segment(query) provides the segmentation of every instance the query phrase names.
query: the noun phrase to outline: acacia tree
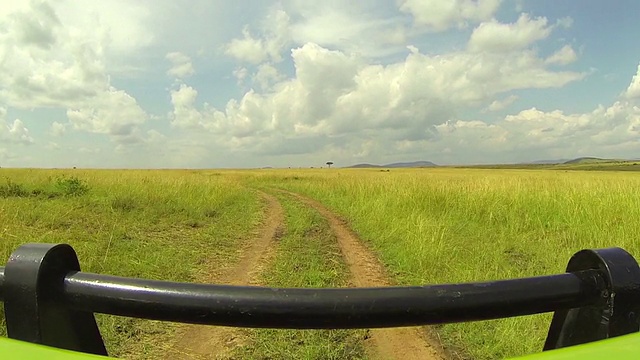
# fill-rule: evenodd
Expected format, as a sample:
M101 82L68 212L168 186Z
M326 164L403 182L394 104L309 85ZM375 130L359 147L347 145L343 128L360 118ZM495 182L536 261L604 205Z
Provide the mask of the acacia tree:
M331 165L335 164L334 163L330 161L326 163L330 169Z

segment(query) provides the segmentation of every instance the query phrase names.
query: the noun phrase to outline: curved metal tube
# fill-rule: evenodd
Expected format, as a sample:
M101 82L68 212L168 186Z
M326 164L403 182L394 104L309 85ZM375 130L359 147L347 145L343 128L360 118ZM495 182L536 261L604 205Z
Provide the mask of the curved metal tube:
M588 270L584 272L482 283L380 288L298 289L195 284L135 279L84 273L69 274L65 279L61 302L77 310L151 319L192 323L246 327L286 328L308 329L393 327L446 323L492 319L554 311L563 308L573 308L598 303L605 282L598 271Z
M137 279L78 272L72 272L65 277L62 292L55 297L66 306L75 310L149 319L200 324L246 327L310 329L397 327L484 320L532 314L579 307L597 303L601 298L604 281L600 272L595 269L580 272L491 282L404 287L316 289L255 287L199 284ZM4 269L0 267L0 298L1 300Z

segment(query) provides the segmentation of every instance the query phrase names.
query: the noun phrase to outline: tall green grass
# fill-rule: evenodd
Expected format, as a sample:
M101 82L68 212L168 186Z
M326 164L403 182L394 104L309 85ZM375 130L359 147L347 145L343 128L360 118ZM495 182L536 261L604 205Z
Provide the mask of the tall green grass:
M394 278L401 284L451 283L534 276L562 272L570 256L580 249L619 246L640 257L640 245L636 238L640 231L640 173L457 169L428 169L380 171L333 169L294 171L106 171L20 170L0 169L0 257L7 258L18 245L28 242L70 243L78 251L82 270L117 275L183 281L195 279L204 262L213 258L223 264L237 256L238 242L245 238L260 220L260 204L249 187L280 187L316 198L348 220L353 228L376 252ZM276 286L329 286L343 282L347 271L341 264L333 267L309 259L322 258L340 260L335 245L328 240L309 242L307 236L327 231L318 215L286 199L289 232L282 240L274 267L265 280ZM466 356L480 359L501 358L540 351L550 322L550 314L501 320L441 326L437 329L447 345ZM111 354L144 356L153 343L166 339L172 328L170 324L102 316L98 317ZM265 354L282 347L296 356L314 358L317 349L338 349L352 343L351 338L333 337L326 347L307 347L308 353L300 353L285 344L291 338L266 331L260 346L271 346L253 354ZM308 250L310 244L321 244Z
M640 243L636 240L640 230L640 174L630 173L569 172L506 170L470 170L432 169L379 171L335 169L337 170L256 173L253 181L306 194L321 201L349 220L353 228L376 252L399 283L408 284L451 283L525 277L563 272L569 257L580 249L619 246L640 257ZM437 329L447 345L472 358L483 359L500 358L541 351L551 316L547 314L509 319L442 326Z
M253 192L241 186L231 177L222 177L206 172L168 171L106 171L20 170L0 169L0 258L5 259L21 244L33 242L46 243L69 243L77 251L83 271L122 276L188 282L197 278L204 262L215 259L212 263L222 266L236 257L238 242L247 237L260 220L260 203ZM168 336L173 328L172 324L98 315L99 325L110 354L116 356L145 352L164 336ZM0 319L5 320L0 309ZM0 331L4 335L4 323Z

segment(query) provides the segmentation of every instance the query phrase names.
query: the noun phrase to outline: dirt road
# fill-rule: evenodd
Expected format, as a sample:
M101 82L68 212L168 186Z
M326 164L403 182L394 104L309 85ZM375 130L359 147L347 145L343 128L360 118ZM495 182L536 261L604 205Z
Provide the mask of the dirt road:
M357 287L369 287L388 286L392 284L383 267L376 257L363 243L342 219L317 201L293 192L280 190L288 195L317 210L328 222L337 239L340 248L351 273L353 285ZM379 329L371 329L371 337L367 340L369 347L369 356L374 359L407 359L440 360L445 358L437 342L431 339L425 328L417 327L405 327L403 328Z
M242 248L241 256L238 261L218 274L201 280L205 283L240 285L257 284L256 280L274 252L273 245L284 229L284 211L275 196L260 192L267 204L265 219L255 238ZM337 240L345 261L350 271L352 285L358 287L368 287L389 286L393 284L375 255L364 244L342 219L317 201L293 192L277 190L318 211L326 219ZM445 358L438 342L432 339L425 327L406 327L387 329L372 329L366 343L368 356L373 359L406 359L441 360ZM193 325L189 325L185 329L174 346L166 355L166 359L229 359L234 348L242 343L242 337L238 329L228 327Z
M282 207L276 198L268 194L260 192L261 197L266 201L265 220L258 230L255 238L248 242L241 250L241 257L236 263L225 269L219 274L212 274L207 278L201 279L201 283L209 283L235 285L245 285L254 283L273 252L272 247L276 239L281 236L284 224L284 213ZM238 329L229 327L194 325L188 325L179 337L177 342L166 354L166 359L228 359L233 348L242 340Z

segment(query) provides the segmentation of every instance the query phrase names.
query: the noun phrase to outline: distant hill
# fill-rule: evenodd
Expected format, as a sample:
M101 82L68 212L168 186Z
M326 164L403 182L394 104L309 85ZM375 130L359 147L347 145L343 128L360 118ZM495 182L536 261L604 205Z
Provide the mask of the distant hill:
M375 165L366 163L361 163L363 164L358 164L346 167L349 168L379 168L383 167L379 165Z
M609 162L616 161L612 159L606 159L594 157L580 157L570 160L566 161L562 164L583 164L592 163Z
M551 160L538 160L527 162L519 163L522 164L559 164L566 163L564 162L571 160L569 159L557 159L553 160L549 159Z
M365 163L349 166L346 168L412 168L433 167L437 167L438 165L432 162L428 161L417 161L413 162L402 162L394 163L383 165L378 165Z

